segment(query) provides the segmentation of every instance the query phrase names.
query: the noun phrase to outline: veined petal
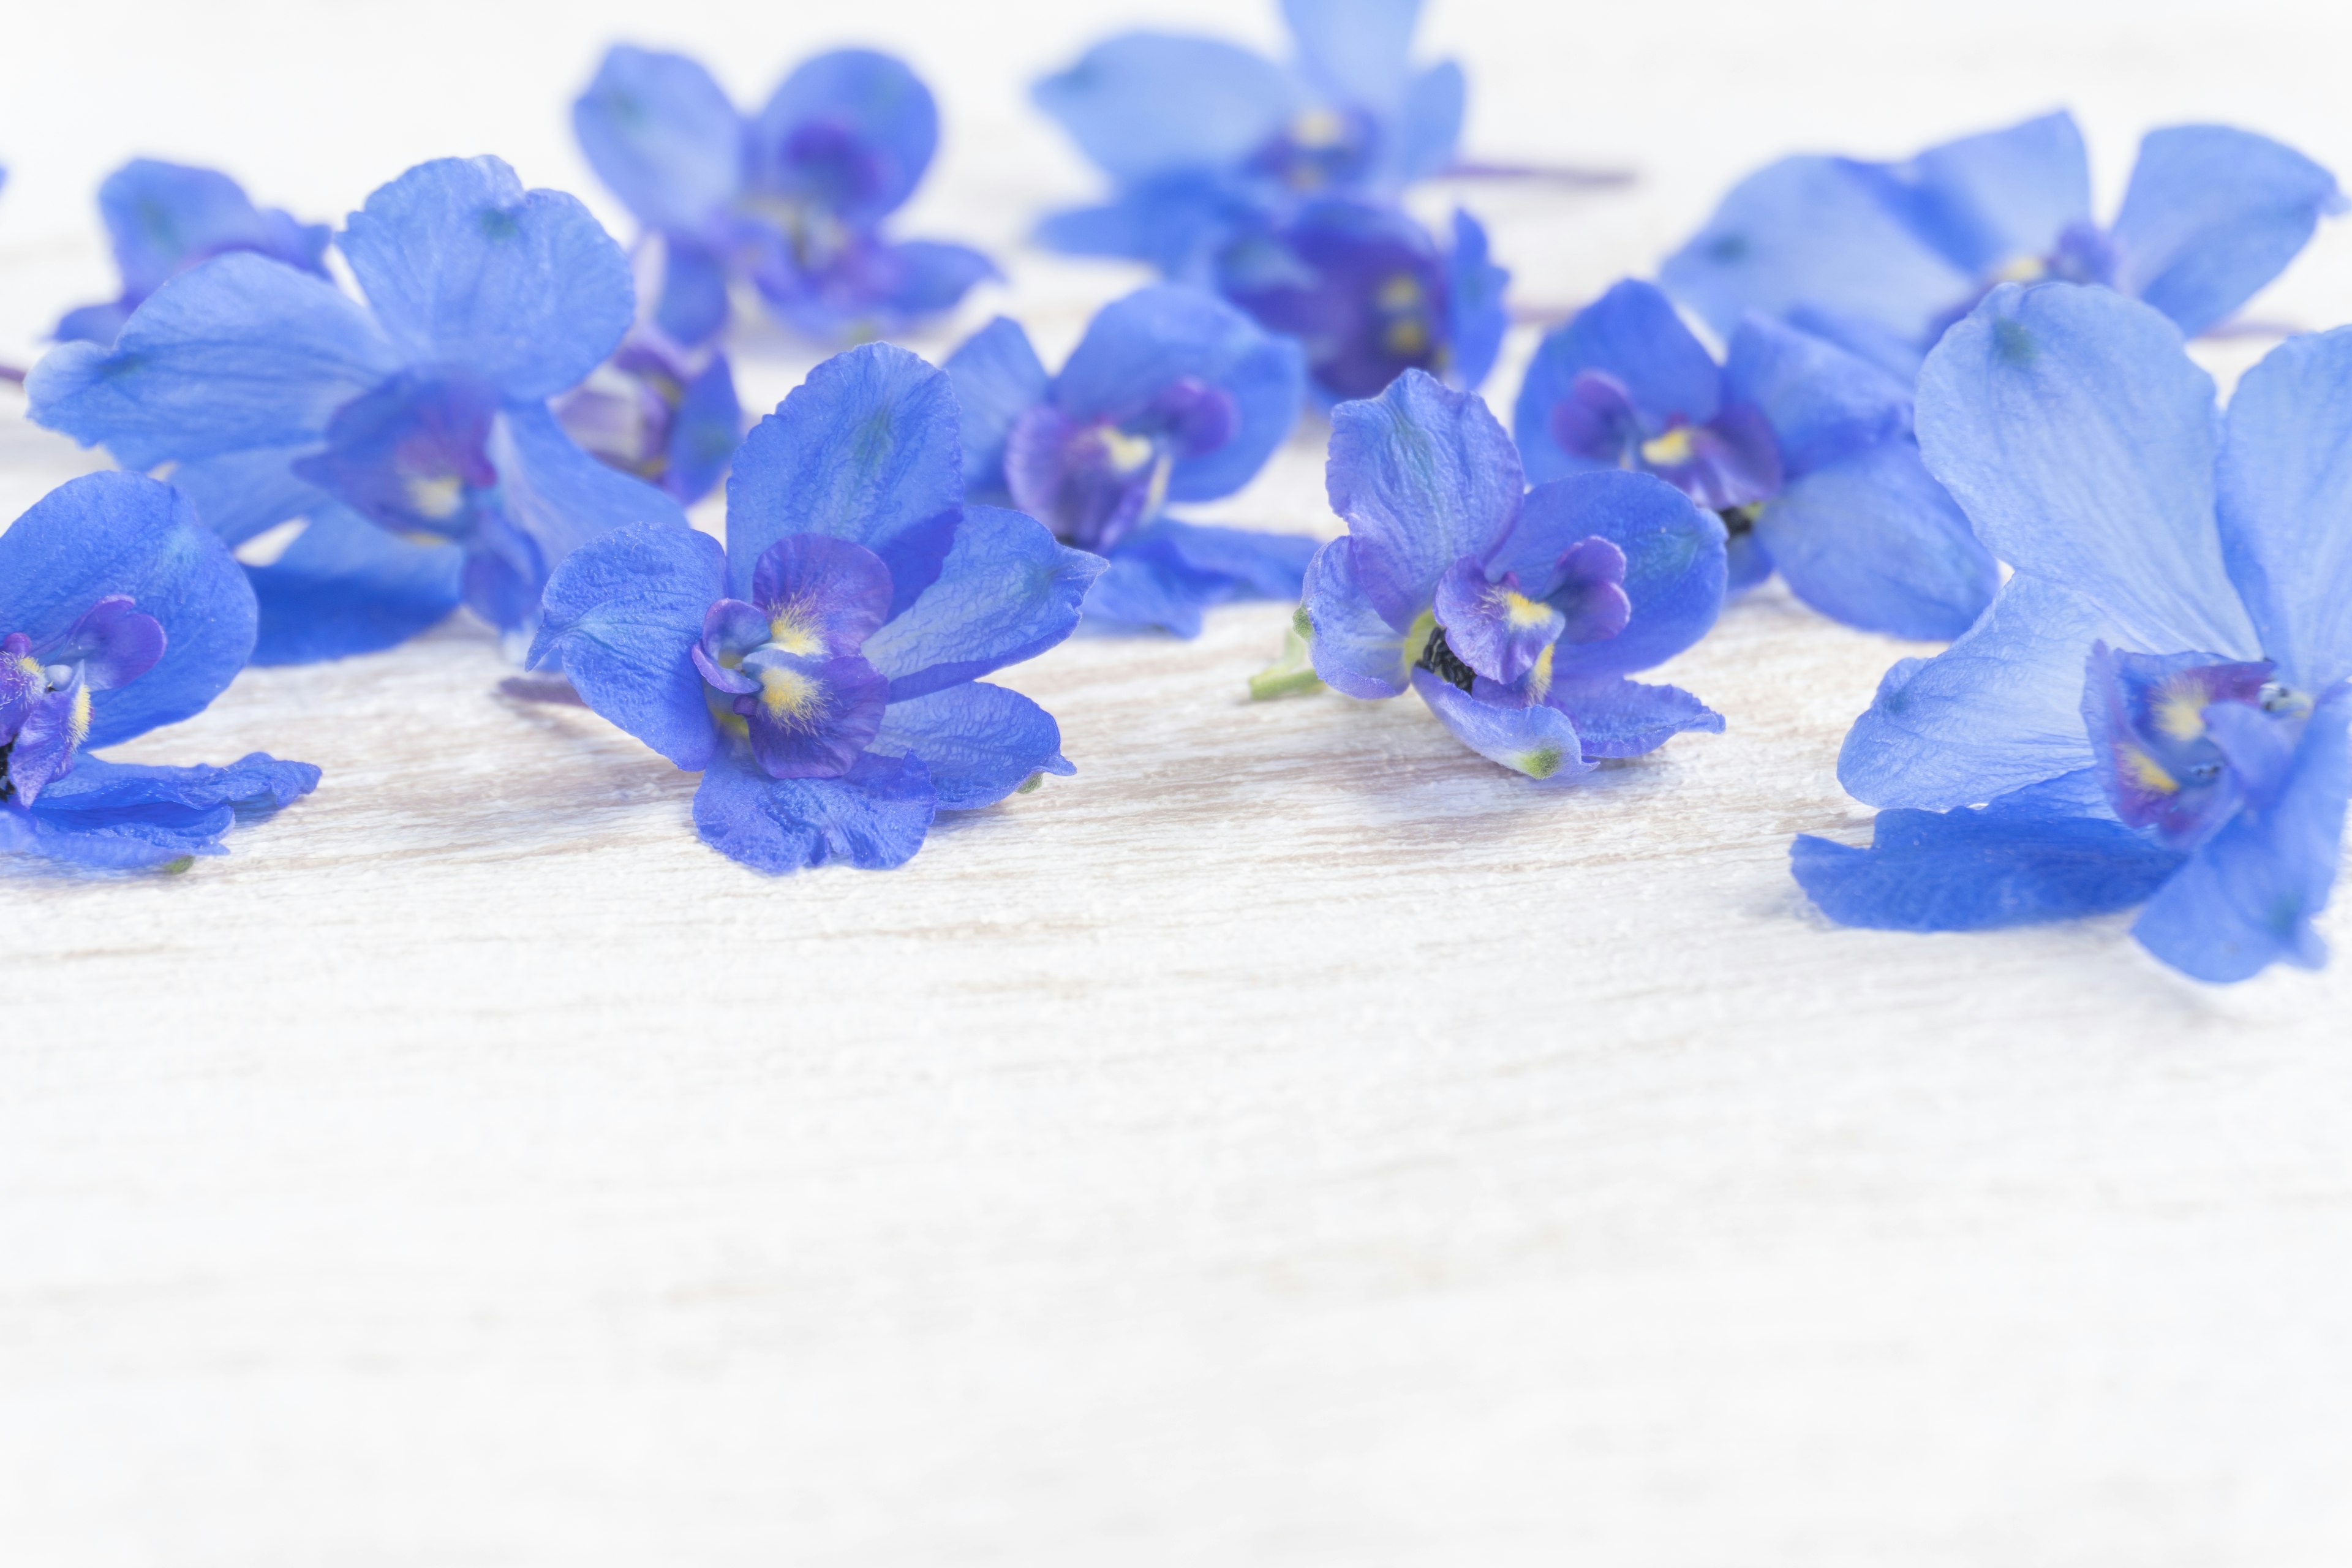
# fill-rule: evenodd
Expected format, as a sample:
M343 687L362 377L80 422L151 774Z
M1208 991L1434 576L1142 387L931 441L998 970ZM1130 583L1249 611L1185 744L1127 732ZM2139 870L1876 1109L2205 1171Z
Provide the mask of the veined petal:
M1857 720L1843 745L1838 778L1851 795L1873 805L1941 809L1976 804L2046 780L2091 768L2095 759L2080 711L2084 661L2095 641L2120 637L2102 608L2065 588L2021 574L2006 584L1985 616L1947 650L1932 659L1902 659L1887 671L1868 710Z
M1687 691L1676 687L1604 677L1597 679L1555 681L1542 700L1570 716L1587 762L1646 754L1677 734L1688 731L1722 732L1725 719Z
M2352 328L2286 340L2242 379L2231 402L2218 477L2220 527L2229 570L2253 617L2263 653L2275 660L2290 684L2314 691L2352 674L2352 466L2344 457L2352 444Z
M451 544L419 544L396 536L339 505L323 505L273 563L245 568L258 605L258 632L250 662L261 666L303 664L388 649L434 626L456 610L462 599L463 550Z
M2092 219L2088 158L2080 132L2070 114L2061 111L1997 131L1972 135L1925 151L1895 174L1917 192L1910 209L1922 232L1954 265L1979 277L1991 277L2006 263L2051 255L2067 226Z
M755 178L767 188L801 198L851 221L869 221L903 205L919 182L938 145L938 114L931 93L901 59L873 50L851 48L822 53L798 65L779 87L752 126Z
M874 554L864 547L824 535L801 534L781 538L761 555L754 569L751 601L769 620L766 640L797 656L836 658L856 655L882 623L893 593L887 571Z
M376 316L410 363L460 369L518 401L546 399L581 382L620 342L634 317L634 289L625 256L577 198L552 190L525 190L510 167L495 157L437 160L418 165L372 194L362 210L352 215L339 243Z
M530 540L548 571L586 542L617 528L646 522L687 529L684 510L667 493L595 460L572 441L545 405L536 404L503 410L493 429L488 453L498 470L502 512L509 522Z
M2277 961L2316 969L2325 960L2326 948L2311 923L2327 904L2338 867L2347 795L2352 795L2352 754L2347 754L2347 722L2352 716L2352 692L2339 684L2317 703L2275 802L2244 809L2156 894L2134 927L2134 934L2156 957L2196 979L2222 984L2249 978Z
M1514 432L1531 479L1539 482L1593 468L1597 460L1562 450L1552 433L1553 411L1573 395L1578 375L1590 371L1606 375L1629 395L1643 435L1654 435L1673 424L1702 425L1714 418L1722 403L1725 375L1681 320L1662 290L1645 281L1622 280L1540 342L1515 405Z
M119 763L92 756L83 756L71 773L54 782L26 817L34 832L32 841L20 847L55 859L95 868L126 869L160 866L184 857L224 855L219 837L238 823L262 820L315 789L321 771L311 764L281 761L255 752L228 766L169 767Z
M528 660L534 668L558 662L590 706L686 770L712 766L721 741L691 658L709 606L725 594L726 559L716 541L691 529L641 523L593 539L557 566L547 584L541 625Z
M1240 163L1273 137L1300 101L1292 79L1281 68L1244 49L1211 38L1138 32L1115 37L1093 47L1070 68L1037 82L1032 92L1037 106L1058 121L1090 159L1122 184L1176 169L1221 167Z
M1022 513L989 507L965 508L951 548L934 580L908 608L886 624L865 643L864 657L888 678L893 702L923 695L1034 657L1066 638L1076 626L1088 586L1104 569L1102 558L1060 545L1042 524Z
M232 250L253 251L320 276L330 232L324 226L303 226L282 212L257 209L236 181L217 171L136 158L108 176L99 189L99 204L128 300L135 305L187 266Z
M162 659L127 686L91 693L91 725L81 743L94 748L113 744L199 712L229 684L253 647L257 616L252 591L226 545L203 526L191 502L170 487L140 475L112 470L76 478L48 493L0 534L0 626L29 637L36 648L63 637L100 599L123 595L163 626L166 641Z
M963 342L941 365L952 386L960 417L965 489L969 494L984 497L1004 493L1003 464L1005 443L1018 416L1045 399L1051 381L1021 324L1002 315Z
M1326 486L1333 510L1348 522L1354 544L1353 574L1361 590L1393 629L1406 627L1431 601L1439 577L1464 554L1486 557L1511 529L1519 510L1522 473L1517 452L1484 402L1472 394L1448 388L1423 373L1408 370L1375 399L1342 404L1333 411Z
M1769 422L1779 445L1784 477L1790 482L1879 443L1909 434L1912 416L1911 386L1879 366L1815 335L1751 314L1732 335L1724 378L1731 399L1758 409Z
M1572 721L1559 710L1541 703L1516 706L1485 700L1423 669L1414 668L1410 678L1415 690L1457 739L1480 755L1542 784L1568 784L1591 769Z
M1997 564L1970 531L1967 517L1926 468L1915 442L1900 435L1807 474L1765 504L1755 523L1756 535L1799 598L1823 614L1850 626L1908 638L1948 640L1964 634L1990 605L2000 583Z
M608 50L594 79L572 106L572 124L583 153L600 178L641 221L653 228L695 230L736 197L742 185L743 120L705 67L685 56L617 45Z
M868 751L878 755L918 757L926 768L940 810L975 810L1003 799L1039 773L1072 774L1076 768L1061 755L1059 728L1049 712L1021 693L974 680L952 686L908 700L892 702Z
M1646 474L1613 470L1582 474L1541 484L1528 494L1517 526L1488 563L1490 573L1513 572L1548 598L1561 589L1560 553L1580 540L1597 537L1615 545L1626 560L1622 587L1632 609L1624 629L1614 637L1556 649L1555 679L1585 679L1633 673L1662 662L1704 637L1720 613L1727 583L1726 533L1720 521L1669 485Z
M1358 579L1358 542L1350 537L1327 542L1315 555L1306 573L1302 602L1313 630L1311 651L1316 674L1327 684L1349 696L1375 700L1402 694L1420 647L1409 646L1408 634L1416 625L1410 619L1401 626L1387 620Z
M2166 650L2191 647L2238 658L2259 654L2254 629L2225 571L2215 514L2213 471L2219 425L2211 379L2187 358L2173 325L2147 307L2105 289L2049 283L2027 289L2004 284L1948 333L1928 359L1918 387L1917 426L1927 465L1965 510L1979 541L2018 571L2060 584L2105 609L2126 634L2121 645Z
M1145 547L1178 562L1190 571L1223 581L1228 588L1219 600L1252 598L1297 600L1307 566L1324 542L1310 536L1261 531L1164 519L1144 534L1133 538L1118 553L1122 556Z
M903 349L877 343L853 350L821 363L743 442L728 483L728 553L734 596L749 597L752 567L770 544L790 533L821 532L866 546L890 568L895 590L893 614L901 613L939 576L961 516L962 469L954 394L946 376Z
M33 419L88 445L103 444L124 466L137 468L316 440L336 409L394 373L399 358L364 309L323 279L252 253L220 256L171 280L140 308L110 348L89 342L62 344L37 364L26 383Z
M318 450L315 440L296 446L253 448L177 464L169 471L169 482L190 498L205 524L234 547L276 525L331 504L331 497L293 472L295 461Z
M2156 130L2146 136L2111 237L2117 251L2116 287L2147 301L2193 336L2229 316L2286 267L2310 239L2321 214L2342 207L2334 175L2304 155L2271 139L2229 127L2189 125Z
M1699 233L1659 269L1662 284L1727 340L1747 312L1790 318L1807 306L1826 307L1903 342L1923 342L1938 316L1975 290L1977 277L1944 257L1884 200L1880 166L1829 157L1800 156L1772 163L1735 186Z
M866 753L843 778L770 779L740 748L726 748L706 769L693 805L696 826L703 842L753 869L778 875L841 859L868 869L900 866L919 849L938 805L925 767L919 760Z

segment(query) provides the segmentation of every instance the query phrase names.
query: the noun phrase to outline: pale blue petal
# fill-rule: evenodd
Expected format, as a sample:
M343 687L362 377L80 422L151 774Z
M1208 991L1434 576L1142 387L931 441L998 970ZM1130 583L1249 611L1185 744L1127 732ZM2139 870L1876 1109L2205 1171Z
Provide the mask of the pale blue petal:
M1001 315L961 344L941 365L953 388L959 412L965 486L969 494L995 496L1004 494L1003 456L1006 440L1018 416L1045 399L1050 380L1021 324Z
M689 526L677 500L653 486L596 460L578 447L542 404L502 411L495 426L489 454L499 473L499 497L507 517L533 540L546 566L552 568L581 544L612 530L638 523L656 523L681 529Z
M649 228L695 230L736 197L742 184L744 121L704 66L684 56L617 45L608 51L593 83L572 106L572 124L586 159L609 189Z
M2092 216L2088 158L2081 134L2071 116L2062 111L1994 132L1972 135L1924 152L1896 174L1917 182L1916 218L1926 234L1954 265L1987 278L2011 261L2048 257L2069 225L2088 222Z
M1724 718L1681 688L1607 678L1554 683L1543 701L1570 716L1584 757L1588 761L1647 754L1677 734L1691 731L1719 733L1725 729Z
M1411 79L1409 55L1421 8L1421 0L1282 0L1282 11L1297 46L1301 70L1308 81L1340 103L1382 111L1402 99Z
M1404 184L1441 174L1454 162L1466 105L1466 85L1461 67L1447 59L1415 76L1391 127L1395 148L1381 150L1392 181Z
M1406 646L1410 619L1402 626L1390 623L1356 580L1356 542L1345 537L1327 544L1315 555L1306 574L1302 600L1313 630L1310 649L1316 673L1325 683L1348 695L1370 700L1402 695L1420 648Z
M2229 408L2218 480L2221 529L2229 568L2259 628L2261 653L2277 662L2285 679L2311 691L2352 674L2352 327L2289 340L2241 379Z
M778 875L843 860L864 868L887 868L902 864L919 850L938 805L921 762L867 753L842 778L770 779L741 750L728 748L706 769L692 811L702 841L752 869Z
M1076 771L1060 753L1060 731L1052 715L1024 695L986 683L971 680L908 700L892 702L868 751L876 754L918 757L926 768L940 810L974 810L999 802L1041 773L1066 776Z
M315 440L293 446L247 449L174 465L167 478L194 502L205 524L233 547L281 522L307 514L329 502L328 494L293 474L294 459L318 449Z
M2126 647L2169 651L2189 647L2236 659L2259 657L2255 632L2225 572L2214 510L2213 468L2220 428L2211 378L2187 358L2173 324L2148 308L2105 289L2047 284L2000 287L1930 354L1919 383L1916 422L1927 465L1964 510L1981 542L2018 571L2063 584L2109 614Z
M1912 414L1911 383L1820 337L1762 317L1750 315L1732 336L1723 375L1729 398L1762 412L1779 442L1784 479L1791 480L1879 443L1909 434Z
M302 664L381 651L429 629L456 610L462 598L463 550L454 545L416 543L399 538L343 507L330 505L318 510L302 531L271 565L245 569L258 605L258 633L249 662L261 666Z
M2146 137L2112 235L2117 254L2116 287L2144 300L2194 336L2225 319L2284 268L2310 239L2320 216L2343 205L2333 174L2300 153L2266 137L2222 126L2179 126L2154 131Z
M1797 596L1824 615L1858 628L1921 640L1951 640L1968 630L1990 604L2000 581L1997 564L1971 532L1966 517L1924 466L1915 442L1898 436L1799 479L1765 505L1755 524L1755 534Z
M26 849L58 860L100 868L130 869L158 867L186 857L225 855L219 837L239 823L262 820L315 789L321 774L317 766L252 753L227 767L124 764L85 754L70 773L49 785L31 812L7 814L32 827L30 843L0 838L0 848Z
M788 195L804 195L852 221L875 219L904 204L919 182L938 146L938 111L930 91L901 59L872 50L851 48L821 53L795 68L764 107L753 129L757 176L765 184ZM795 134L809 127L848 138L855 148L860 188L850 192L835 185L839 172L827 159L802 168L791 155Z
M710 605L725 595L726 559L716 540L691 530L648 523L617 531L586 544L556 568L546 587L540 626L528 660L534 668L558 664L589 706L686 770L712 766L722 743L691 656Z
M1037 82L1032 95L1038 107L1060 122L1090 159L1122 184L1176 169L1221 167L1241 163L1274 137L1301 100L1288 72L1245 49L1212 38L1139 32L1118 36L1091 47L1074 67Z
M1550 784L1569 784L1594 766L1585 756L1573 721L1559 710L1540 703L1519 708L1486 701L1420 668L1411 674L1412 687L1454 736L1479 755L1536 781Z
M1518 512L1523 477L1517 451L1486 404L1473 394L1451 389L1420 371L1407 370L1376 399L1340 404L1333 412L1326 488L1334 511L1348 522L1354 543L1353 579L1392 627L1406 627L1429 603L1440 576L1462 555L1486 556L1507 534Z
M1505 296L1510 273L1491 262L1486 229L1465 211L1457 209L1454 216L1454 245L1446 258L1449 343L1444 364L1447 382L1462 388L1480 386L1494 365L1509 322Z
M32 419L89 445L102 444L125 466L138 468L315 439L335 410L396 371L399 358L364 309L324 280L251 253L218 257L174 279L144 303L110 349L91 343L62 344L35 366L26 385Z
M568 194L524 188L509 166L495 157L439 160L418 165L372 194L362 210L352 215L339 243L377 318L409 363L444 367L477 377L514 400L545 399L577 384L608 355L631 325L635 299L626 258L583 204Z
M890 679L890 699L895 704L1034 657L1066 638L1076 627L1088 586L1104 569L1103 558L1059 544L1043 524L1020 512L991 507L968 507L938 575L908 609L897 615L865 642L862 657Z

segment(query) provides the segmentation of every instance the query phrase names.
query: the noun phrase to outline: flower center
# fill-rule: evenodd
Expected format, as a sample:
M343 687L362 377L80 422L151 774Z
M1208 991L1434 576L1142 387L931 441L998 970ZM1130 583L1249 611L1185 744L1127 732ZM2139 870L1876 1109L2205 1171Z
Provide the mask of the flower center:
M1429 671L1465 692L1473 691L1477 673L1455 654L1448 644L1444 628L1433 624L1428 637L1415 662L1415 668Z
M163 654L167 638L160 623L137 610L130 596L114 595L100 600L63 635L37 647L26 633L13 633L0 638L0 801L28 806L49 784L71 771L77 751L91 731L93 692L127 686L154 666Z

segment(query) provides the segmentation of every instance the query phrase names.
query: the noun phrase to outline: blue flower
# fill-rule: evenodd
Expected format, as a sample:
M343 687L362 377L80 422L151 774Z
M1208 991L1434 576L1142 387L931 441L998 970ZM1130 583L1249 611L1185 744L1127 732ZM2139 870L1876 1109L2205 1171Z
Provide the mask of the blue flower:
M1139 32L1118 35L1089 49L1073 68L1038 82L1032 95L1118 187L1109 205L1054 215L1041 227L1040 239L1054 249L1145 260L1174 278L1205 279L1217 254L1238 231L1275 226L1299 202L1348 197L1387 205L1412 182L1440 173L1453 163L1465 108L1465 77L1452 60L1417 69L1409 59L1422 0L1284 0L1297 54L1288 67L1214 38Z
M386 647L439 621L462 601L502 632L527 633L549 571L579 543L615 526L648 521L683 528L685 516L669 496L591 459L561 429L546 403L594 370L629 328L635 298L625 256L578 201L559 192L525 190L504 162L484 158L423 163L372 195L338 242L368 301L362 306L325 279L257 254L222 255L166 283L135 312L114 344L63 344L37 364L28 384L32 417L144 470L165 462L211 528L234 546L292 518L309 523L272 564L251 572L262 611L257 663L299 662Z
M123 287L117 300L72 310L59 321L54 334L58 341L112 343L124 322L142 302L169 279L215 256L240 250L265 256L322 278L331 232L325 225L303 225L283 210L257 208L236 180L212 170L139 158L114 172L100 185L99 205Z
M227 767L164 767L116 763L86 753L84 748L113 745L201 712L245 665L256 631L255 596L225 544L202 527L187 498L146 477L110 471L78 478L48 494L0 535L0 853L26 854L86 867L136 868L226 853L219 839L236 822L268 814L315 789L320 770L257 753Z
M1518 454L1482 400L1409 370L1375 400L1346 403L1335 409L1327 478L1331 504L1349 531L1318 552L1308 571L1304 604L1314 673L1346 695L1377 700L1414 689L1463 743L1487 758L1540 781L1564 782L1590 771L1601 759L1644 754L1684 730L1721 731L1723 720L1685 690L1625 679L1692 645L1715 623L1726 589L1725 531L1717 519L1672 487L1646 474L1611 469L1552 479L1525 492Z
M557 659L588 704L684 769L702 771L693 815L704 842L758 870L781 873L843 858L867 868L899 865L919 850L936 811L985 807L1047 773L1069 774L1054 719L1028 699L975 678L1040 653L1069 636L1101 560L1058 544L1040 522L1014 511L965 503L956 398L947 376L901 349L876 343L828 360L750 434L729 478L728 542L660 525L623 529L582 547L551 577L532 663Z
M960 409L967 493L1008 503L1045 521L1059 540L1110 560L1086 602L1089 624L1197 635L1203 607L1242 597L1297 598L1304 568L1318 545L1312 538L1197 525L1165 518L1166 502L1209 500L1236 492L1258 472L1292 426L1303 398L1304 363L1297 343L1266 334L1234 309L1197 289L1167 284L1145 289L1101 310L1058 375L1048 376L1020 324L999 317L945 361Z
M553 410L564 432L598 460L658 487L682 505L690 505L713 489L742 437L741 413L728 359L714 348L685 349L668 341L657 329L640 326L584 384L556 400Z
M1540 344L1517 398L1513 427L1530 479L1540 481L1598 469L1632 468L1657 475L1721 517L1730 536L1730 581L1736 588L1760 581L1778 566L1801 599L1845 624L1899 636L1948 640L1968 629L1992 597L1998 572L1955 504L1924 468L1911 429L1911 384L1820 338L1751 313L1731 333L1727 361L1719 367L1653 284L1621 282Z
M882 335L954 307L975 283L998 275L986 256L961 245L883 239L880 223L914 192L937 148L938 115L930 92L899 59L867 50L839 50L811 58L789 75L757 118L741 116L703 66L685 57L616 45L572 110L574 128L587 159L605 184L662 243L664 281L654 321L676 342L699 346L727 324L730 281L748 280L779 319L820 342Z
M2319 216L2343 207L2333 175L2294 151L2260 135L2221 126L2171 126L2147 134L2115 223L2102 229L2093 216L2086 151L2072 116L2062 112L1929 149L1899 164L1817 155L1783 158L1737 184L1697 236L1661 268L1661 282L1727 338L1750 310L1787 320L1911 378L1927 352L1998 282L2049 279L2105 285L2155 306L2191 337L2221 322L2281 271L2309 240Z
M1959 930L2053 920L2147 904L2133 931L2159 960L2209 982L2244 979L2277 961L2316 966L2325 952L2311 925L2332 889L2352 768L2346 738L2352 710L2352 328L2286 341L2242 379L2223 419L2216 416L2213 382L2187 358L2176 326L2152 308L2099 288L2000 286L1929 355L1918 388L1917 423L1924 456L1993 553L2014 569L1982 620L1941 656L1896 663L1845 742L1839 773L1850 794L1883 810L1871 850L1800 837L1794 872L1816 902L1842 923L1907 930Z

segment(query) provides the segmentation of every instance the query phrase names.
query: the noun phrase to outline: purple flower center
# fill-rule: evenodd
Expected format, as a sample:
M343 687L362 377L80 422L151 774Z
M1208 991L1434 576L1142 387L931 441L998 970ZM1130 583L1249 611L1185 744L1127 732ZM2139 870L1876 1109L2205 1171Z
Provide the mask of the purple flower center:
M1627 559L1613 541L1591 535L1563 550L1541 584L1526 584L1512 572L1493 579L1476 556L1465 555L1439 580L1430 615L1431 626L1415 664L1464 690L1489 700L1521 705L1542 700L1551 687L1555 652L1560 644L1583 645L1613 638L1631 622L1632 605L1623 585Z
M0 637L0 802L29 806L50 783L71 771L78 747L88 736L91 721L91 693L123 687L152 668L163 655L167 639L161 623L136 609L133 599L117 595L100 599L62 636L37 646L21 631Z
M1606 373L1589 370L1578 374L1568 395L1553 405L1549 423L1551 437L1563 450L1596 462L1648 472L1671 484L1712 510L1738 516L1742 531L1753 518L1750 509L1778 494L1784 479L1778 439L1762 413L1744 404L1725 404L1709 421L1696 424L1678 412L1660 421L1639 411L1624 384Z
M1313 195L1360 184L1371 169L1378 145L1378 124L1370 115L1356 109L1318 107L1299 111L1250 158L1249 168L1296 193Z
M471 538L494 505L499 474L488 453L499 404L495 393L470 379L406 371L338 408L328 424L325 450L297 461L294 471L395 533L464 542Z
M1372 398L1409 367L1443 375L1450 357L1449 296L1442 258L1416 228L1376 209L1326 203L1281 232L1242 240L1221 260L1219 284L1225 296L1270 331L1299 340L1316 382L1340 399Z
M2200 652L2156 656L2113 650L2100 642L2088 659L2083 710L2102 784L2119 819L2177 848L2194 848L2215 832L2250 799L2262 797L2282 772L2311 705L2273 680L2271 664L2221 661Z
M1924 346L1932 347L1952 325L1966 318L2000 284L2012 282L2028 284L2044 281L2061 281L2084 285L2112 286L2118 258L2112 240L2095 224L2078 219L2064 227L2053 249L2045 255L2017 255L1995 266L1966 298L1938 316L1931 327Z
M1199 378L1185 376L1162 388L1143 408L1124 418L1074 419L1048 403L1034 405L1022 413L1007 439L1005 481L1017 507L1045 522L1059 539L1101 554L1159 514L1174 465L1209 456L1227 445L1238 432L1239 412L1231 394Z
M775 778L836 777L847 773L879 730L888 699L888 679L860 656L862 646L887 617L893 584L887 566L865 547L823 535L803 533L780 540L764 552L755 567L751 601L723 599L711 605L690 657L704 683L706 701L721 727L745 742L765 773Z
M648 339L634 335L582 385L560 398L553 406L560 424L581 447L610 466L657 484L669 468L671 438L694 371L677 355Z

